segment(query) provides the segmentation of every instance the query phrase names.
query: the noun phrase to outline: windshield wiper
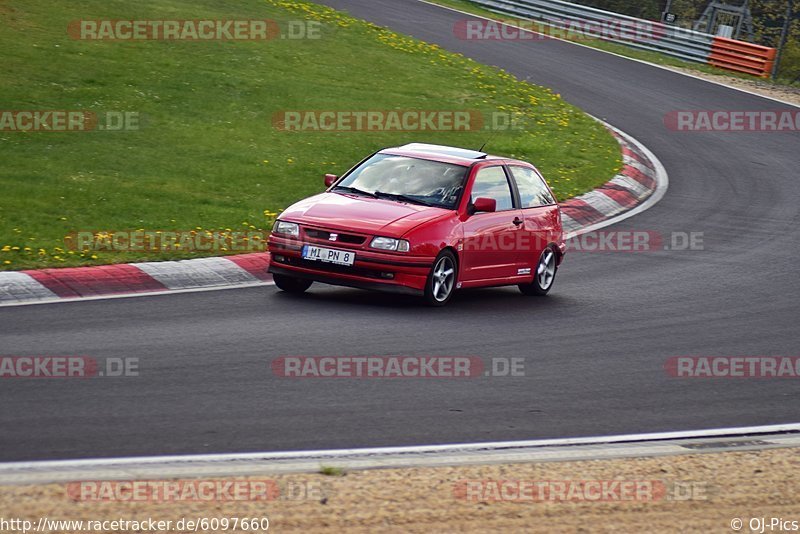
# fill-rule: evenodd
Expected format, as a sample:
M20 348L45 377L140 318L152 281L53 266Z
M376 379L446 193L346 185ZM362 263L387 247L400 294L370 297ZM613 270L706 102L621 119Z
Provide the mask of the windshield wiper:
M401 201L404 202L413 203L431 207L433 204L427 202L420 199L414 197L401 194L386 193L379 191L375 191L374 196L377 198L382 198Z
M336 186L333 190L334 192L339 191L343 191L355 194L366 196L373 198L377 198L376 195L367 191L361 190L357 188L346 186Z

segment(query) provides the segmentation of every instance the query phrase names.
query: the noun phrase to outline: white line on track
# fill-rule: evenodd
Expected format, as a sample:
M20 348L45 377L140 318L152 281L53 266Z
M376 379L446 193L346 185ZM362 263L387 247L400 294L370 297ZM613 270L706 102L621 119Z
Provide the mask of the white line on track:
M327 450L110 458L0 463L0 484L19 484L61 482L73 480L130 479L154 477L239 476L267 473L316 472L322 465L360 469L545 461L556 461L669 455L800 446L800 422L790 424L607 436L498 442ZM681 444L702 445L697 448L685 447Z

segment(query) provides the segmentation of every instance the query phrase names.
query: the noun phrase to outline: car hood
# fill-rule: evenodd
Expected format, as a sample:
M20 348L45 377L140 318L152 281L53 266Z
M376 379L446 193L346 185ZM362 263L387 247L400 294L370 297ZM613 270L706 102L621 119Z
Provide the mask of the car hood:
M281 213L280 219L333 229L348 230L371 234L379 234L391 237L399 237L420 224L454 213L445 209L351 195L325 192L303 200L289 207Z

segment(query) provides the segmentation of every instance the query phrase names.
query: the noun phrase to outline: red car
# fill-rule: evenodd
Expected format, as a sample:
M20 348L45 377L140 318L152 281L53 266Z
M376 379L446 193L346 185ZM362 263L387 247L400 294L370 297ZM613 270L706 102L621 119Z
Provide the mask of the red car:
M360 288L386 290L423 296L428 303L437 307L446 304L458 288L518 285L524 295L546 295L552 287L556 273L566 251L559 207L550 188L535 167L527 162L491 156L481 152L435 145L413 144L379 151L361 162L341 177L325 175L326 191L296 203L284 211L276 222L268 243L271 254L269 270L278 288L289 293L303 293L314 281Z

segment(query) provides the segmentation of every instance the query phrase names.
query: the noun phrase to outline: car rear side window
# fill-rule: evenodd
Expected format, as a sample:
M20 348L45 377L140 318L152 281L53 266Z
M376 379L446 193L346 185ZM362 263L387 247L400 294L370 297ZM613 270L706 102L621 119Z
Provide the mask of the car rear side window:
M504 170L500 165L479 170L472 187L471 202L478 198L490 198L496 201L496 211L509 210L513 208L513 201L510 186Z
M526 167L516 166L509 166L518 188L521 204L521 208L530 208L554 204L555 200L544 181L534 170Z

